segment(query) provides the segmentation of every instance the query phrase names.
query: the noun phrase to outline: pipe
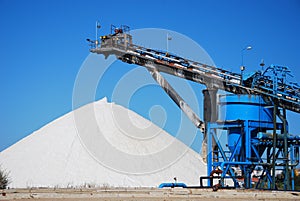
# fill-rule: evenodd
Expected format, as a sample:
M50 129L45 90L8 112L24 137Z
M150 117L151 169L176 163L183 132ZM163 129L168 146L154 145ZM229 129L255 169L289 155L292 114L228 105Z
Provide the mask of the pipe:
M213 177L214 174L218 174L218 175L222 173L223 171L220 169L216 169L212 171L211 170L210 177Z
M170 188L178 187L187 188L187 185L183 183L161 183L158 188L159 188L172 187Z
M255 163L251 162L235 162L229 161L225 161L223 162L222 162L220 166L221 170L223 170L224 170L224 166L227 165L252 165ZM227 172L223 171L222 176L223 177L224 177L226 173Z
M240 162L228 161L224 161L226 162L222 162L220 166L221 169L224 169L224 166L229 165L253 165L268 166L272 166L272 163L268 163L256 162ZM297 166L299 164L299 160L297 161L296 162L296 163L288 165L291 166ZM281 166L285 165L285 164L275 163L275 166ZM224 171L223 172L224 174Z
M264 163L250 162L237 162L229 161L225 161L223 162L222 162L220 166L221 170L224 170L224 166L229 165L271 165L269 164ZM227 172L223 171L222 176L224 177L226 173Z

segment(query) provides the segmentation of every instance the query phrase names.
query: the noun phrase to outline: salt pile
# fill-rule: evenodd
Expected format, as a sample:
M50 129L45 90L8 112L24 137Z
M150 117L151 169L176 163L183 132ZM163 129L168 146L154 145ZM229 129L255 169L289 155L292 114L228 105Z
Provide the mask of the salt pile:
M10 187L18 188L31 187L78 187L86 185L99 186L130 187L155 187L164 182L172 182L175 176L179 182L183 182L189 185L199 185L199 175L206 175L206 167L202 160L200 155L157 126L132 111L113 103L109 103L105 98L96 102L88 104L57 119L31 134L0 153L0 163L4 169L10 172Z

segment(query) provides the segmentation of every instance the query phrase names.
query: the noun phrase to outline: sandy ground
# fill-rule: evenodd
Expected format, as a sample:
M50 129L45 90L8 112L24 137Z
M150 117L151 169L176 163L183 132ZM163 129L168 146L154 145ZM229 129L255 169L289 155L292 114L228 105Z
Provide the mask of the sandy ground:
M77 201L81 200L88 201L142 201L162 201L160 200L169 201L191 201L196 200L207 201L220 200L225 201L240 200L244 201L251 200L296 200L300 201L300 192L267 191L249 190L219 190L215 193L210 189L181 189L183 188L169 189L143 188L101 188L97 189L15 189L3 190L0 196L0 201L19 200L60 201Z

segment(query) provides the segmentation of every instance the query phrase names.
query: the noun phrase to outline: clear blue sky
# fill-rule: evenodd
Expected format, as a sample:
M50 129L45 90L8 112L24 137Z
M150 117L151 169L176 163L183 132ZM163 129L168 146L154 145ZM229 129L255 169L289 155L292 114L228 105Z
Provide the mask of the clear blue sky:
M249 71L258 68L260 60L264 58L266 65L279 64L289 66L299 82L300 74L300 0L283 0L271 1L261 0L243 1L239 0L183 1L164 0L140 1L135 0L129 1L89 1L53 0L0 0L0 72L1 103L0 108L1 114L0 118L1 126L0 151L4 149L58 117L72 110L72 95L74 82L81 65L89 53L85 38L94 38L95 22L98 18L103 28L101 33L108 32L110 24L128 24L132 29L149 28L160 28L172 30L186 35L201 45L209 54L217 66L238 72L241 61L241 49L250 43L254 48L245 55L245 63ZM166 106L166 111L178 113L178 110L172 110L173 104L162 92L158 87L139 92L143 96L150 90L149 102L137 104L132 104L132 109L147 117L148 111L152 104L161 104ZM289 113L290 133L300 134L299 114ZM123 69L113 68L110 76L118 77L135 67L124 64L117 63ZM96 100L106 95L111 100L111 88L108 87L97 93ZM170 122L165 128L168 132L173 132L174 123ZM200 95L203 87L193 85ZM110 86L110 79L106 80L106 86Z

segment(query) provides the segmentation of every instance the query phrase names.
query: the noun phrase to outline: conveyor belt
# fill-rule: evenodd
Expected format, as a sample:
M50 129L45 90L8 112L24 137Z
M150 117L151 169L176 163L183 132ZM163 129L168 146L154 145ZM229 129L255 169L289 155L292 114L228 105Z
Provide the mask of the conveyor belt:
M224 90L236 94L253 94L262 95L266 102L278 105L278 106L295 112L300 113L300 88L298 84L290 82L286 77L290 72L287 67L277 66L272 65L266 69L264 73L258 72L249 77L242 79L242 75L219 68L194 61L166 52L142 47L132 44L132 36L127 33L119 32L117 33L102 37L101 43L95 42L92 43L93 47L89 50L93 53L102 54L106 57L110 55L114 55L120 60L127 63L143 66L149 69L154 68L158 71L166 73L202 84L206 85L210 89L214 88Z

